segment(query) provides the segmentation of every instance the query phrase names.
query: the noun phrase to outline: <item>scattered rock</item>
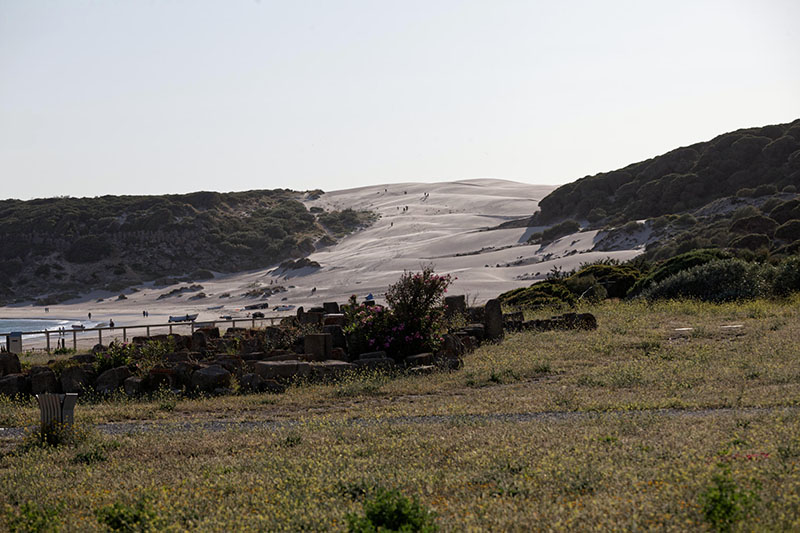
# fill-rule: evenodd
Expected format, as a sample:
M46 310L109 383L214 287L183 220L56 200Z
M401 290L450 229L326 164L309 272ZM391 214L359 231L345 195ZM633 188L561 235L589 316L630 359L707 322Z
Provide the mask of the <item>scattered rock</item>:
M17 355L12 353L2 352L4 353L0 353L0 377L20 373L21 371L21 364Z
M58 393L60 388L59 383L54 372L50 369L46 367L41 367L38 371L34 372L32 371L30 375L31 381L31 394L52 393Z
M26 378L26 376L20 373L14 373L0 378L0 395L12 396L29 393L29 382Z
M121 387L126 379L131 376L131 373L127 366L122 366L116 368L110 369L102 373L96 380L94 386L96 391L102 394L108 394Z
M490 341L501 341L504 335L503 322L503 316L500 301L499 299L491 299L486 304L484 308L484 314L485 338Z
M90 375L84 369L79 366L71 366L63 369L60 376L61 388L64 393L83 393L90 384Z
M131 396L139 396L145 392L144 381L142 378L132 376L125 379L123 383L123 387L126 395Z
M226 369L217 364L198 369L191 375L191 388L206 392L211 392L215 390L213 389L230 386L231 373Z

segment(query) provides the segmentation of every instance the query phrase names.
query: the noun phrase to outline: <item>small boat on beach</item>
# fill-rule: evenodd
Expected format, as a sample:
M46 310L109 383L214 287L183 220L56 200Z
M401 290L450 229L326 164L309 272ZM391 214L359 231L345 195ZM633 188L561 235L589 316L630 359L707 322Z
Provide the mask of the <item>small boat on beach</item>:
M195 321L199 314L185 314L187 315L173 316L169 316L168 320L170 323L179 322L191 322Z
M74 324L70 326L72 327L71 328L76 330L85 329L85 326L82 324Z

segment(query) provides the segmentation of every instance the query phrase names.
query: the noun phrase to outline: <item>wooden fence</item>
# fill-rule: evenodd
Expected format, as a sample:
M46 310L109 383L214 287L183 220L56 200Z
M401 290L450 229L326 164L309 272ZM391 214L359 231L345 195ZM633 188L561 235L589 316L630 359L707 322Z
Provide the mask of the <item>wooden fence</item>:
M103 343L103 332L107 332L107 336L112 337L122 332L123 343L128 341L129 333L134 330L144 330L144 336L151 337L151 330L168 328L169 334L173 334L173 328L190 328L191 334L196 329L204 327L214 327L221 325L230 324L230 327L237 327L237 323L241 324L245 323L255 329L257 323L262 326L268 321L272 325L286 316L266 316L262 318L244 318L190 322L175 322L111 327L107 326L91 328L68 328L61 330L50 330L21 332L23 336L30 335L46 335L46 351L51 352L51 336L58 340L68 338L71 332L73 349L77 350L78 335L97 331L98 345ZM5 337L3 345L7 344L10 333L0 333L0 337Z

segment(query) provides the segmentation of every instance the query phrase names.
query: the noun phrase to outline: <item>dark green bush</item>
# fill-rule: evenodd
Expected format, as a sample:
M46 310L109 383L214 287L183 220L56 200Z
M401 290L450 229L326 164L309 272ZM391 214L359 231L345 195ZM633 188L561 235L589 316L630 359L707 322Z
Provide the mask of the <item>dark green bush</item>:
M794 219L786 222L776 229L775 234L775 238L788 242L792 242L800 239L800 220Z
M386 490L379 487L375 494L363 503L364 510L362 515L348 514L346 518L349 533L375 533L410 532L431 533L439 530L438 525L434 522L435 515L421 504L416 498L410 499L396 490Z
M727 259L714 261L679 272L667 278L642 292L642 296L650 300L687 298L715 302L720 302L754 298L769 295L771 288L768 281L771 273L769 267L736 259Z
M726 259L732 257L729 253L719 249L697 249L670 258L665 261L651 273L636 282L628 292L628 296L635 296L642 292L646 287L659 282L681 271L689 269L696 266L720 259Z
M775 220L761 215L756 215L748 217L741 218L733 222L730 227L731 232L743 234L755 233L772 236L779 225Z
M778 222L782 224L790 220L800 218L800 199L792 199L780 204L770 211L769 216Z
M112 531L129 532L151 531L156 529L158 516L151 503L151 499L146 496L140 496L137 500L130 504L119 502L98 509L95 514L98 521Z
M745 249L754 251L762 248L769 248L771 242L770 238L765 235L752 233L733 239L730 244L730 248Z
M582 267L579 271L568 278L567 284L574 283L585 277L591 276L599 286L603 287L607 293L607 297L616 298L623 298L634 285L643 275L640 269L630 264L619 264L597 263Z
M561 237L580 231L580 224L574 220L566 220L543 231L542 232L542 242L551 242Z
M773 280L773 293L779 296L785 296L795 292L800 292L800 256L794 256L788 258L783 261L776 267L776 271Z
M547 280L535 284L531 286L512 290L498 296L502 303L510 307L529 308L560 307L565 305L572 306L576 304L576 299L572 292L567 288L563 280Z

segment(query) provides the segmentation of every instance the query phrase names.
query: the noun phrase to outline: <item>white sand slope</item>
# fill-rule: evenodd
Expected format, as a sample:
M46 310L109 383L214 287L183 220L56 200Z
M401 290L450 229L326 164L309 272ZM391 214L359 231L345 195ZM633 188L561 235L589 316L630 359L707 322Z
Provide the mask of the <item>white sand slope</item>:
M199 313L199 320L215 319L222 315L246 316L245 305L263 301L242 296L253 287L284 286L288 291L268 298L271 307L282 304L310 307L326 301L344 302L352 293L362 298L371 293L379 300L389 285L395 282L404 270L416 270L431 263L438 273L448 273L458 278L450 289L450 294L466 294L471 301L483 302L513 288L524 286L544 277L554 266L569 270L582 263L610 257L626 261L642 252L643 246L609 252L591 252L597 236L594 231L567 236L544 247L526 244L527 238L540 228L518 228L486 231L505 221L529 216L537 209L538 201L555 188L494 179L477 179L452 182L379 185L331 192L305 204L326 209L369 209L381 215L373 225L311 255L322 267L283 272L274 267L258 271L220 276L213 280L201 282L206 299L189 300L192 294L158 300L158 296L175 287L140 287L137 292L126 291L127 300L117 300L116 295L92 294L81 300L51 307L47 315L38 306L16 306L0 308L0 317L44 317L82 319L91 311L95 320L107 320L113 317L117 325L143 323L142 309L150 311L149 323L159 322L171 314Z

